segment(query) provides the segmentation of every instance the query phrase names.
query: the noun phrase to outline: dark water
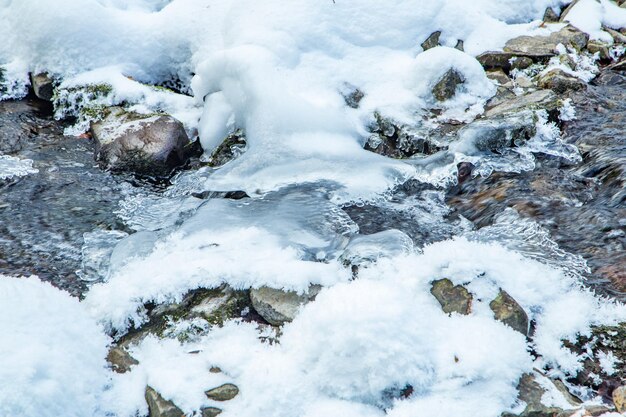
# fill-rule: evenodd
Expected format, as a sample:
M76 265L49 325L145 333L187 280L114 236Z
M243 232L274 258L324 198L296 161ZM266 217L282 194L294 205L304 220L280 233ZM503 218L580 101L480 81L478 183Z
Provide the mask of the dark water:
M572 165L554 157L539 157L534 171L517 174L494 173L488 178L471 178L448 190L440 190L412 181L399 188L386 204L345 207L345 211L359 226L361 234L369 234L393 228L400 229L409 235L418 246L448 238L459 233L461 215L479 228L491 225L498 214L508 207L513 207L524 217L534 220L550 232L551 237L565 250L583 256L590 266L589 284L602 293L626 300L626 217L624 180L626 176L626 76L605 72L585 91L572 96L579 118L563 126L566 141L580 147L583 163ZM0 153L32 159L39 173L22 178L0 181L0 273L26 275L35 274L75 294L82 294L87 288L75 273L81 266L81 250L84 234L97 230L126 230L115 214L121 200L137 190L128 178L116 177L99 169L93 161L93 146L90 140L63 136L63 126L53 120L49 108L34 99L0 103Z

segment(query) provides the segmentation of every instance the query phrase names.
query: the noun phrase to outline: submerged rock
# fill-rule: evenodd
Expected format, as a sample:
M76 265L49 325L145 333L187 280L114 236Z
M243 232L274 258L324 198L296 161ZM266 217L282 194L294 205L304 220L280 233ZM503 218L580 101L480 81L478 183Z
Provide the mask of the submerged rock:
M251 289L250 294L252 305L257 312L269 323L273 325L279 326L287 322L291 322L297 314L301 306L314 299L322 287L316 286L311 286L308 293L301 295L292 291L284 291L267 287L262 287L258 289Z
M443 76L435 85L432 90L433 95L437 100L442 102L451 99L455 95L457 87L464 82L462 75L454 69L449 69Z
M471 312L472 296L467 289L460 285L455 285L448 279L433 280L431 291L431 293L441 305L443 311L448 314L453 312L464 315L467 315Z
M103 120L91 124L91 133L97 144L96 158L104 168L116 171L130 171L142 174L167 175L171 170L184 162L184 147L190 142L181 122L171 116L163 114L155 115L143 115L127 112L120 108L111 108Z
M494 313L494 317L510 327L526 336L528 335L529 323L528 317L526 313L523 309L508 293L501 289L498 295L489 305L491 309Z
M176 406L173 402L165 400L159 393L149 386L145 390L145 397L149 410L149 417L184 417L184 414L181 409Z
M233 384L227 383L207 391L205 393L208 398L215 401L227 401L231 400L237 396L239 392L238 387Z

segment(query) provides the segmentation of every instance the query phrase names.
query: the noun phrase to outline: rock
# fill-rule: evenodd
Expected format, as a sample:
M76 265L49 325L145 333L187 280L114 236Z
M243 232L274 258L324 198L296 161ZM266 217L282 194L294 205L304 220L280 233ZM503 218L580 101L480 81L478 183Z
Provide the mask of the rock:
M103 120L91 124L91 133L97 144L96 158L104 168L116 171L130 171L142 174L166 175L175 167L181 165L184 161L184 147L190 143L182 123L171 116L163 114L149 116L129 113L120 108L111 108Z
M601 41L595 40L590 40L587 44L587 48L589 52L595 54L597 52L601 60L610 60L611 58L609 51L609 45Z
M500 321L526 336L528 335L529 323L528 316L524 310L508 293L501 289L497 296L489 305L494 314L495 319Z
M561 44L574 47L577 51L581 51L587 44L589 36L569 24L557 32L554 32L547 36L521 36L508 41L503 49L504 52L519 56L524 56L537 59L542 58L548 58L558 54L557 46Z
M623 34L617 31L612 29L605 26L603 26L603 30L609 33L613 38L616 44L617 43L626 44L626 35Z
M250 294L253 308L269 323L276 326L280 326L286 322L290 322L294 319L298 312L300 307L315 298L321 287L317 286L311 286L308 293L303 295L298 294L292 291L284 291L267 287L262 287L258 289L251 289Z
M424 51L439 46L439 40L441 33L441 31L436 31L431 34L421 45Z
M204 417L215 417L222 413L222 410L218 408L214 407L206 407L201 409L201 416Z
M498 69L494 69L486 71L486 77L497 82L499 86L508 87L513 87L512 81L505 73L501 68L496 68Z
M227 383L215 388L205 392L206 396L210 399L216 401L227 401L231 400L238 395L239 391L238 387L233 384Z
M612 394L613 401L618 412L622 413L626 412L626 386L623 385L615 389Z
M574 414L576 405L572 404L572 409L566 410L556 407L548 407L542 404L541 398L546 391L536 380L534 375L530 374L524 374L521 378L518 387L519 392L518 399L526 403L526 407L519 417L569 417ZM513 417L514 415L510 413L504 413L501 417ZM546 378L546 381L552 382L552 381Z
M486 69L496 69L500 68L506 71L511 70L511 64L510 60L515 56L510 53L501 52L497 51L489 51L481 54L476 57L480 64Z
M453 312L464 315L467 315L471 312L472 296L467 289L459 285L455 286L449 279L441 279L432 282L431 293L441 305L444 312L448 314Z
M340 91L342 95L347 106L355 109L359 107L361 101L365 95L363 91L356 87L348 83L344 83L343 87Z
M461 51L464 51L464 41L462 40L458 40L457 43L454 48Z
M40 99L48 101L52 101L54 94L54 80L46 73L40 73L38 74L31 74L31 85L33 89L34 94Z
M463 76L453 69L449 69L443 76L435 85L432 90L433 95L438 101L442 102L451 99L455 95L457 87L464 82Z
M539 76L538 83L539 87L546 89L549 89L559 94L562 94L570 90L577 91L586 88L586 84L578 78L570 76L562 70L558 69L553 69L546 73Z
M106 359L111 366L114 371L118 373L125 373L131 370L132 366L137 365L139 362L130 355L127 350L120 346L115 346L110 349Z
M559 21L559 17L555 11L550 7L547 7L544 13L543 20L543 21L547 23L555 23Z
M240 316L240 312L248 302L246 293L239 291L235 291L229 287L224 287L211 290L206 290L198 293L197 297L192 301L193 307L186 307L193 316L200 316L207 320L210 324L219 326L223 325L226 321Z
M148 386L146 388L145 397L149 410L149 417L184 417L184 414L180 408L170 401L165 400L161 395L152 388Z
M486 152L501 153L504 149L514 147L517 145L525 142L536 134L536 123L534 115L531 111L522 111L512 114L499 116L486 119L480 119L461 128L458 133L458 146L475 149L481 152Z
M517 112L523 110L534 110L545 109L548 111L553 111L559 107L558 99L554 92L550 90L539 90L520 96L515 96L503 102L491 102L487 103L485 115L488 118L509 113Z
M531 58L523 56L521 57L515 57L511 59L510 66L511 70L523 70L529 68L534 62Z
M525 88L530 88L534 86L532 79L525 75L521 74L515 79L515 83L516 83L518 87Z

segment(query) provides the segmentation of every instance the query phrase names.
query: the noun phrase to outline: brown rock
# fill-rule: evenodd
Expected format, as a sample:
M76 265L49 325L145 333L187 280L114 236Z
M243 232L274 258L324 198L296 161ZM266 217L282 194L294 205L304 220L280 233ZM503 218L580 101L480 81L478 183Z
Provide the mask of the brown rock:
M486 76L490 79L496 81L500 86L509 87L513 87L512 81L505 73L502 69L498 68L499 69L494 69L486 71Z
M145 397L149 410L149 417L184 417L184 413L173 402L165 400L159 393L149 386L146 388Z
M215 417L222 413L222 410L218 408L214 407L207 407L201 409L202 417Z
M250 298L254 309L269 323L276 326L280 326L287 322L291 322L297 314L301 306L314 299L321 289L321 286L311 286L308 293L301 295L292 291L284 291L277 289L266 287L250 290Z
M590 40L587 45L588 51L594 54L597 52L601 60L607 60L611 59L609 51L609 45L603 42L596 40Z
M126 349L120 346L115 346L110 349L106 359L111 366L114 371L118 373L125 373L131 370L132 366L137 365L139 362L135 359L128 353Z
M489 304L491 309L494 313L494 317L510 327L526 336L528 335L529 322L527 314L523 309L508 293L501 289L497 297Z
M421 45L424 51L439 46L439 40L441 33L441 31L436 31L431 34Z
M227 383L215 388L205 392L206 396L210 399L216 401L226 401L231 400L238 395L239 391L238 387L233 384Z
M538 82L539 87L546 89L549 89L559 94L562 94L571 90L577 91L585 88L586 84L582 81L570 75L559 69L554 69L540 76Z
M459 285L455 286L449 279L441 279L433 281L431 291L431 293L441 305L444 312L448 314L453 312L464 315L467 315L471 312L472 296L467 289Z
M587 44L589 36L569 24L559 31L546 36L522 36L509 40L503 48L504 52L519 56L524 56L534 58L547 58L558 54L557 45L561 44L574 47L578 51L582 50Z
M618 412L622 413L626 412L626 386L621 386L612 391L614 392L612 394L613 401Z
M451 99L455 95L457 87L464 82L463 76L453 69L449 69L443 76L435 85L432 90L433 95L435 99L441 102Z

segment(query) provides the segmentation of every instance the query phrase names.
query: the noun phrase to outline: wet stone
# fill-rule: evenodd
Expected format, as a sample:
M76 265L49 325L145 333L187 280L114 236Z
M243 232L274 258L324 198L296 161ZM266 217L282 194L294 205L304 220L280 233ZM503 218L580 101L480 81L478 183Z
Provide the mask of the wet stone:
M455 286L449 279L442 279L433 281L431 293L441 305L443 311L448 314L453 312L458 314L467 315L471 312L472 296L467 289L462 286L458 285Z
M494 313L494 317L510 327L526 336L528 335L529 322L527 314L523 309L508 293L501 289L498 295L489 305L491 309Z

